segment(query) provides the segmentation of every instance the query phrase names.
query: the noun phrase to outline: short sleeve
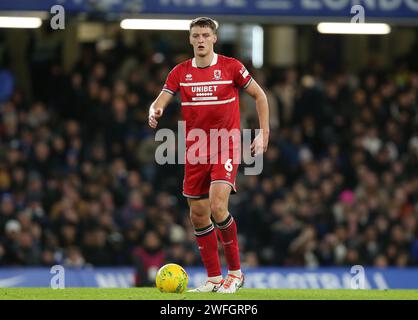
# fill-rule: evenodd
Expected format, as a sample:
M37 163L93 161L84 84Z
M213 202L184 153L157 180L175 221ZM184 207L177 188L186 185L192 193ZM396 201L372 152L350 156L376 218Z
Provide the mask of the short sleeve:
M233 64L234 74L234 81L237 86L244 89L248 87L252 81L252 77L249 73L245 66L239 61L235 59L234 60Z
M171 70L167 77L166 81L162 90L163 91L167 92L173 95L175 95L179 88L179 84L178 67L177 65L175 68Z

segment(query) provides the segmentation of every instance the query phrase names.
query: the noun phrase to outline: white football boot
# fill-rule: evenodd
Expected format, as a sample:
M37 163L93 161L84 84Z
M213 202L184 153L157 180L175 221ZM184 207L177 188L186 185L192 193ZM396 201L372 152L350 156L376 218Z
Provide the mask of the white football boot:
M190 292L217 292L224 282L223 278L222 280L218 282L210 281L212 280L207 280L206 283L194 289L190 290L187 291Z
M228 274L222 285L217 291L219 293L233 293L237 292L239 288L243 287L244 283L244 275L242 272L240 277L228 273Z

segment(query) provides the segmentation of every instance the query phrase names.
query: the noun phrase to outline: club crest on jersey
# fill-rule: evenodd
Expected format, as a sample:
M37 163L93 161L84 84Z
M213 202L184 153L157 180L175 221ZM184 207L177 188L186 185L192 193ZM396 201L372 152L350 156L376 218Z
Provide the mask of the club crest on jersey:
M221 70L214 70L214 79L217 80L221 79Z
M186 81L191 81L192 79L192 74L187 74L185 77Z

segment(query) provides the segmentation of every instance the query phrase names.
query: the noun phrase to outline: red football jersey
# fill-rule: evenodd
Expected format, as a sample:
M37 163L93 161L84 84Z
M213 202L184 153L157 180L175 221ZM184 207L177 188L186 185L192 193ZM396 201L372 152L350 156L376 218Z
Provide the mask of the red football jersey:
M212 62L208 67L202 68L197 67L195 57L177 65L169 74L162 90L174 95L178 91L180 91L181 97L182 117L186 124L186 138L192 128L198 128L204 130L208 135L211 129L225 129L229 131L233 129L240 129L239 93L239 89L248 87L252 81L252 77L242 63L235 59L221 55L215 53ZM186 149L194 142L192 141L186 141Z

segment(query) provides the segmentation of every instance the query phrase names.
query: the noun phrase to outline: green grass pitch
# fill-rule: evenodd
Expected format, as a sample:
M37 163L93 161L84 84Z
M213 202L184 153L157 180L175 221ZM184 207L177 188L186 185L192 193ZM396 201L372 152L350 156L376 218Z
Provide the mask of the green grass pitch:
M418 290L336 290L292 289L241 289L236 294L202 293L191 293L175 294L161 293L155 288L129 288L123 289L117 288L113 289L95 288L71 288L61 289L39 288L0 288L0 300L418 300Z

